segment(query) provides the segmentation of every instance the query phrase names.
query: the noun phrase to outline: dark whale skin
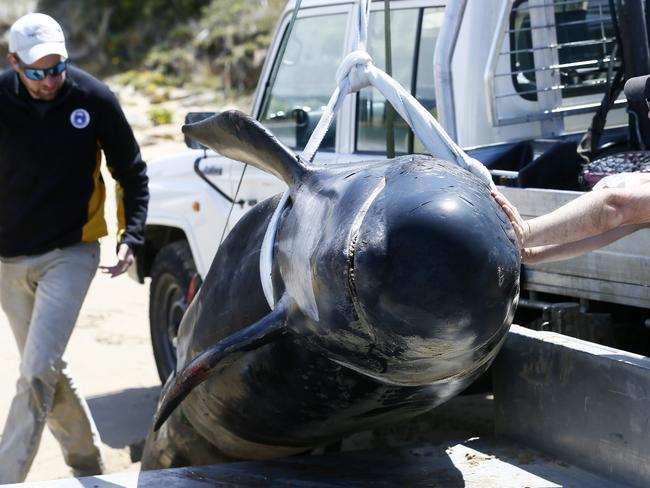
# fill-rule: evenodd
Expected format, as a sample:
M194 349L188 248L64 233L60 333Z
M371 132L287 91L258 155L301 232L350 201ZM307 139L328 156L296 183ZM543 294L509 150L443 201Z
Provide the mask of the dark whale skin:
M274 250L273 280L276 305L273 314L265 299L260 280L259 259L263 236L280 196L263 201L241 218L220 248L200 290L183 319L179 333L179 360L176 384L182 384L190 362L221 341L236 337L252 324L274 322L274 335L235 354L226 353L230 360L210 366L198 386L192 386L180 408L194 430L231 458L260 459L286 455L329 443L347 435L418 415L455 396L486 370L500 348L511 323L518 298L520 257L510 224L482 181L456 165L427 156L411 155L394 159L315 167L303 166L275 169L289 183L290 201L280 217ZM247 121L236 119L238 130L248 131ZM257 147L258 158L263 159L264 148Z

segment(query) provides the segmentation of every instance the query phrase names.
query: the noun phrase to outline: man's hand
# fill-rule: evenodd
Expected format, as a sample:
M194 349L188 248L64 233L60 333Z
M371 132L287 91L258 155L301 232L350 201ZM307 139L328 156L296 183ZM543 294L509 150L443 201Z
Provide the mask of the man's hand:
M102 273L111 275L111 279L124 273L134 261L134 256L132 251L127 244L122 243L119 247L117 254L118 262L113 266L98 266Z

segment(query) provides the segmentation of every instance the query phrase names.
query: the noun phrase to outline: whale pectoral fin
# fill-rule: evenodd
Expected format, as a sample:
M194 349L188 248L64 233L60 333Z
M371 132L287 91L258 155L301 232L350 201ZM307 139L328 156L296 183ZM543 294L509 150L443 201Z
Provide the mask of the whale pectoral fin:
M255 119L237 110L229 110L192 124L183 125L182 132L226 157L250 164L264 171L274 174L290 185L296 182L307 169L295 153L285 146L270 132Z
M287 299L281 299L274 310L266 316L250 326L235 333L221 340L193 359L172 381L169 387L164 391L162 399L154 420L154 431L157 431L174 410L193 389L204 381L211 375L226 368L247 352L258 348L274 341L288 332L286 325L287 313Z

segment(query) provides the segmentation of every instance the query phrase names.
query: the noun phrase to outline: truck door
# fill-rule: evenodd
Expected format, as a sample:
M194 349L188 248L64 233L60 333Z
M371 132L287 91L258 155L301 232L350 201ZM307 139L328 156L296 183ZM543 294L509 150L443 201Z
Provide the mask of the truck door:
M306 8L300 10L287 42L285 38L289 22L290 12L286 16L280 31L283 35L276 34L277 41L269 55L276 57L266 71L265 90L257 95L255 111L261 123L285 144L298 152L304 149L336 85L335 75L343 56L350 5L340 5L332 7ZM323 140L316 158L322 162L336 161L337 122L336 118ZM286 49L281 60L278 52L280 44L286 41Z
M392 76L428 110L436 117L436 107L433 74L433 55L437 38L444 19L444 4L435 7L407 8L395 9L391 11L391 24ZM365 154L386 154L386 120L388 103L380 92L374 87L367 87L358 92L355 121L353 152ZM383 10L375 10L370 13L368 32L368 51L377 67L386 69L384 14ZM395 115L395 154L404 154L425 151L415 137L406 123L399 115Z
M298 153L302 151L320 118L322 111L336 85L335 74L343 56L349 5L325 8L306 8L300 11L287 41L285 37L290 23L291 12L287 11L268 54L269 60L260 80L253 112L261 123L281 141ZM247 167L244 176L245 180L239 189L238 198L248 203L233 208L228 231L250 206L258 201L261 195L268 196L284 190L284 183L257 168ZM323 141L316 157L320 163L336 161L335 145L337 129L335 121ZM232 178L232 194L236 192L239 178ZM286 40L286 46L283 56L279 48Z

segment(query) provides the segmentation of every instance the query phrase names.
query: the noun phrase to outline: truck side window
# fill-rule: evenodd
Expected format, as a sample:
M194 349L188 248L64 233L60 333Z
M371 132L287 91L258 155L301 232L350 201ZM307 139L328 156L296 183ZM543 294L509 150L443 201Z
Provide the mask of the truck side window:
M298 18L295 23L276 77L275 84L265 96L260 122L285 144L292 148L303 149L316 126L324 108L336 86L335 73L342 59L346 24L346 14L336 14L312 17ZM336 121L335 119L320 146L320 150L334 150Z
M421 104L435 117L437 117L434 75L434 53L435 47L444 19L444 10L440 8L428 8L423 10L417 68L417 74L415 91L414 95ZM421 143L418 138L414 138L414 147L408 152L421 153L428 152Z
M393 77L435 115L435 95L433 75L433 56L435 45L444 15L444 8L427 8L398 10L391 12L391 33ZM377 89L369 87L360 91L358 97L356 128L356 151L361 152L386 152L386 100ZM368 50L376 66L385 69L385 49L384 16L383 11L371 12L369 21ZM395 153L423 152L423 148L418 141L413 141L413 135L405 121L395 114Z
M572 1L556 0L548 6L553 9L555 32L557 42L547 41L544 48L535 47L532 32L538 30L541 34L544 30L531 19L533 8L540 10L538 6L532 7L527 0L517 0L513 6L510 21L510 60L513 83L519 95L528 100L537 100L538 91L547 87L537 87L536 72L542 70L556 70L559 74L560 86L550 88L554 90L560 89L562 97L567 98L603 92L605 89L609 64L615 41L609 5L609 0ZM557 50L557 66L536 66L535 53L541 49Z

